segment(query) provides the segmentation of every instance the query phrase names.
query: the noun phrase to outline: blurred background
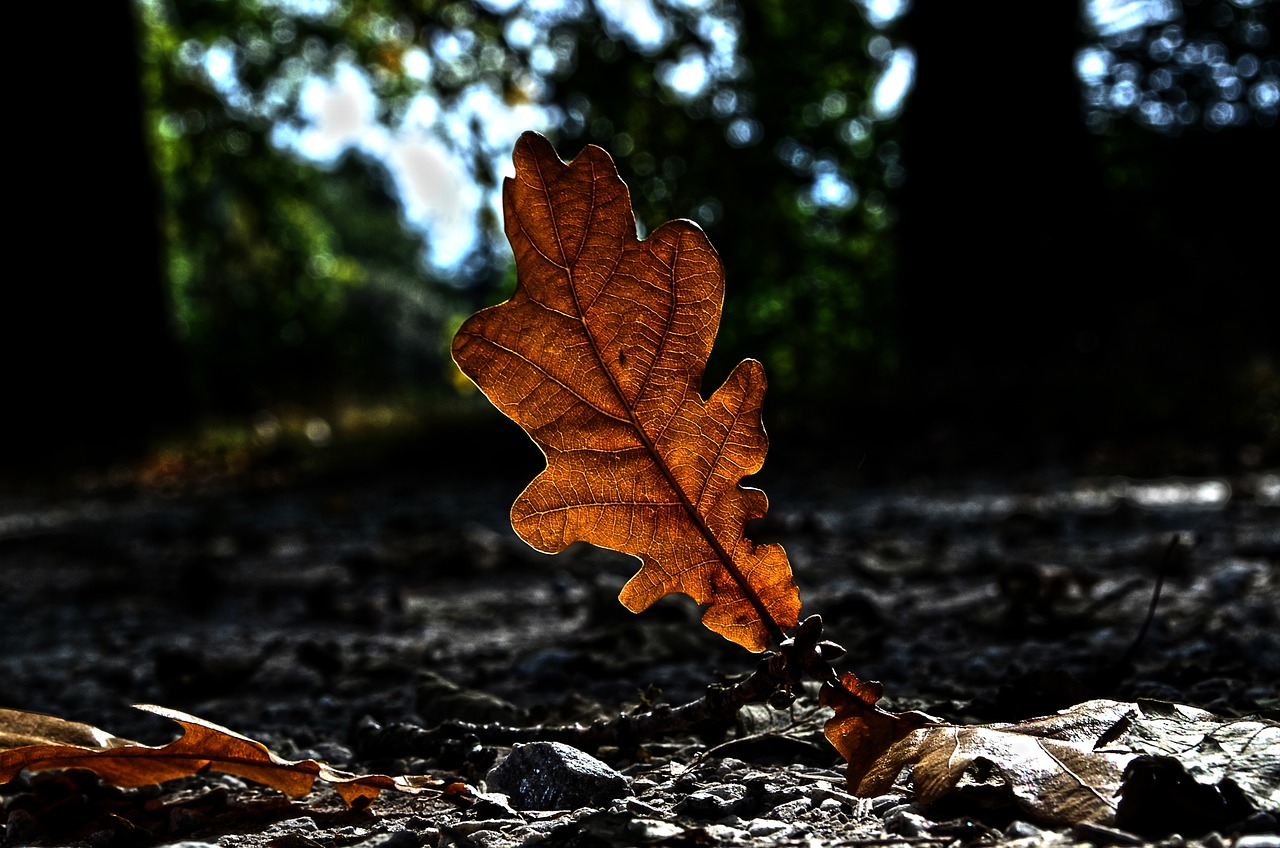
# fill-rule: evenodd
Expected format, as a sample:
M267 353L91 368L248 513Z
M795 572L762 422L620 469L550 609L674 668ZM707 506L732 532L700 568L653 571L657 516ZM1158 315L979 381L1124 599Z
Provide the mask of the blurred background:
M771 382L765 414L779 451L837 453L860 467L1021 467L1047 462L1124 467L1144 456L1160 474L1251 468L1274 462L1280 441L1280 312L1277 308L1280 69L1273 0L1085 0L1081 3L701 0L103 0L37 30L51 37L15 86L11 132L23 136L17 249L35 249L35 261L9 284L5 469L24 474L125 462L145 476L228 473L379 442L445 452L440 433L496 417L450 363L448 341L466 314L507 297L515 282L498 203L514 140L527 128L549 135L565 159L592 142L610 151L629 185L642 233L675 216L699 221L722 256L727 275L726 313L704 385L712 389L744 355L763 360Z

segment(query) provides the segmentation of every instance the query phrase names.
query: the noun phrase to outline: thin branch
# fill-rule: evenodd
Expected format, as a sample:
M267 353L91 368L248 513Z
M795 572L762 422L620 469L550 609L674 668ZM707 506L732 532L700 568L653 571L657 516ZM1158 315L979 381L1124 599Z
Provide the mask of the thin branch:
M1181 541L1181 535L1175 533L1170 540L1158 569L1146 617L1136 637L1120 660L1122 666L1129 665L1135 657L1147 634L1156 612L1163 584L1175 551Z
M785 663L776 662L778 654L763 659L753 673L736 684L711 686L701 698L676 707L662 705L649 712L583 724L520 727L494 723L480 724L450 720L430 729L399 723L383 726L367 720L357 731L357 743L362 756L374 758L436 755L447 742L471 737L480 744L505 746L536 741L560 741L591 753L603 746L632 746L645 740L673 736L713 720L731 720L743 705L767 701L779 688L788 684Z

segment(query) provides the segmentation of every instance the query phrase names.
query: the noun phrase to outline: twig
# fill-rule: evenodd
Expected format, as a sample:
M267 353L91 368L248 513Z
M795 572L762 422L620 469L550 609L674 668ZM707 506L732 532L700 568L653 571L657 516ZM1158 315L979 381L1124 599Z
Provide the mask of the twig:
M557 741L591 752L608 745L631 746L644 740L674 735L713 720L730 720L745 704L765 702L788 681L778 675L779 664L766 656L752 674L735 684L711 686L701 698L676 707L661 705L649 712L583 724L520 727L494 723L479 724L460 721L449 721L430 729L399 723L383 726L367 719L357 730L357 744L363 756L375 758L436 755L446 743L469 738L486 745L510 745L535 741Z
M844 648L822 639L822 620L815 614L797 626L794 635L782 641L777 653L765 654L752 674L733 685L712 685L700 699L675 707L662 705L648 712L598 721L588 725L540 725L529 727L449 721L430 729L407 724L380 725L368 718L356 730L356 741L361 755L372 758L425 757L438 754L446 743L469 739L481 745L510 745L535 741L559 741L590 753L604 746L635 747L640 741L680 734L706 722L731 720L746 704L766 702L781 710L795 701L793 692L805 674L820 681L835 680L835 672L828 663L844 655Z
M1141 627L1136 637L1120 660L1120 665L1125 666L1131 663L1147 634L1156 612L1164 580L1168 570L1174 552L1181 541L1181 535L1176 533L1172 537L1166 549L1158 569L1147 614Z

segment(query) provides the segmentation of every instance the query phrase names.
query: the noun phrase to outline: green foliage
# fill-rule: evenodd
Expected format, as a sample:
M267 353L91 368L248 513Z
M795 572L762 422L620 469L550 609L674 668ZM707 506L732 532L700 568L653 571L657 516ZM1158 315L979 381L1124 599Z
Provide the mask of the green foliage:
M726 265L729 295L711 371L716 373L746 355L760 356L769 368L771 385L783 392L817 392L855 378L868 383L892 370L896 351L892 330L893 216L886 173L897 164L893 128L869 120L867 104L880 68L865 49L876 34L852 3L816 7L770 2L737 5L713 2L711 11L741 22L741 69L713 82L696 97L683 98L655 82L655 71L680 60L691 46L678 43L651 57L620 51L614 42L599 36L581 41L576 71L561 83L568 119L561 130L561 150L572 153L571 138L600 143L616 157L624 180L633 187L637 209L649 226L673 217L694 217L706 229ZM854 187L861 197L839 196L826 204L815 198L817 182L826 174Z
M333 403L336 394L388 391L405 382L403 363L413 362L417 378L425 367L437 381L444 362L437 331L447 309L421 268L421 238L407 231L379 167L347 158L326 171L280 150L269 141L272 126L293 116L302 84L308 75L323 73L353 45L366 56L384 45L373 34L382 19L372 11L315 19L286 15L269 3L144 3L138 5L148 137L161 188L161 227L174 322L189 356L197 392L206 410L252 408L273 402ZM210 48L229 50L242 87L231 96L218 91L204 64Z
M444 340L460 316L510 290L510 259L498 220L484 204L477 218L484 245L445 280L422 264L423 238L406 229L381 164L349 155L328 170L300 161L271 142L273 129L299 125L299 100L308 78L328 78L339 64L354 64L367 74L384 127L400 123L415 97L426 93L447 113L479 89L510 103L541 102L561 116L560 148L571 156L575 141L600 143L616 157L646 224L686 215L698 219L722 251L732 295L712 370L749 352L763 356L778 390L819 390L859 369L865 377L885 371L894 358L888 283L895 262L888 234L893 218L885 175L896 160L865 105L879 68L865 48L875 33L852 3L815 11L775 2L739 6L726 0L660 9L674 35L659 48L621 34L588 3L541 9L517 4L499 13L469 2L286 3L281 0L138 0L149 136L162 190L162 228L174 319L191 359L198 394L209 407L251 408L278 399L325 403L354 386L367 393L424 381L442 386ZM496 189L501 177L491 163L508 158L474 120L447 138L481 188ZM697 55L711 68L702 91L684 94L664 80L671 69ZM825 203L814 191L819 179L836 180L837 196ZM737 43L709 29L710 20L738 29ZM520 22L532 25L533 35L511 36Z

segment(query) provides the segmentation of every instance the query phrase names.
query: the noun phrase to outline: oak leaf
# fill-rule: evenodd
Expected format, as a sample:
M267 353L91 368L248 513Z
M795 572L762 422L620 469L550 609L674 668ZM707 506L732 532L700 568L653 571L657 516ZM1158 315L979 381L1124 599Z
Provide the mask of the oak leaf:
M274 788L294 798L309 794L317 778L328 782L349 806L365 806L385 790L417 792L444 785L437 779L420 776L361 775L349 773L312 759L288 760L279 757L260 743L221 726L178 711L151 705L137 705L138 708L173 720L183 727L183 736L163 746L151 746L115 737L95 727L52 716L10 709L0 709L0 785L12 781L24 769L35 771L76 768L92 771L108 783L123 788L135 788L189 776L208 770L239 776Z
M515 501L510 517L517 534L537 550L555 554L577 540L635 555L643 565L620 592L621 603L638 613L669 593L681 592L708 606L702 619L708 628L751 650L762 651L797 623L800 604L787 556L778 544L756 545L744 537L744 524L767 512L765 493L739 484L762 467L768 445L760 415L766 381L761 363L745 359L708 400L700 395L701 379L721 318L725 280L719 258L700 227L688 220L671 221L639 240L627 188L606 151L590 145L566 165L547 140L535 133L524 133L514 149L515 177L504 182L505 228L516 259L518 282L511 299L469 317L453 340L453 359L501 411L523 427L545 455L547 466Z
M1141 700L1101 741L1103 752L1134 753L1146 758L1173 760L1195 783L1208 787L1218 787L1229 781L1255 809L1275 813L1280 812L1280 722L1258 716L1225 718L1195 707L1155 700Z
M1229 780L1257 810L1275 809L1280 800L1280 724L1262 719L1224 719L1194 708L1149 701L1130 703L1099 699L1079 704L1053 715L1012 723L963 726L932 721L891 740L893 724L870 707L877 696L859 699L856 685L842 685L836 694L824 693L837 714L826 725L827 736L848 761L847 781L854 794L870 797L886 793L908 768L916 800L925 806L952 792L1010 798L1032 816L1050 824L1114 824L1136 762L1155 757L1175 760L1194 781L1213 788Z

